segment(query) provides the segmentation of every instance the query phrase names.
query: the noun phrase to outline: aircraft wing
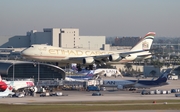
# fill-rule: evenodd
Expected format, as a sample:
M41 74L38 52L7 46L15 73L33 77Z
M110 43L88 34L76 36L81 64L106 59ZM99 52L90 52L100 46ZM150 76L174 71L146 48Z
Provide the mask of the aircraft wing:
M120 56L125 57L131 54L138 53L146 51L149 51L151 49L147 49L145 50L133 51L122 53L120 53Z
M152 55L154 55L150 53L150 54L138 55L136 56L139 57L144 57Z
M73 57L69 58L70 62L72 59L72 61L83 62L83 64L90 63L95 63L93 62L98 63L100 63L105 62L105 63L109 61L119 61L126 57L127 56L131 54L138 53L146 51L150 51L148 50L137 50L139 51L135 51L123 52L124 53L120 52L122 53L109 54L101 55L93 56L79 57Z
M148 50L137 50L139 51L135 51L123 52L124 53L120 52L122 53L109 54L103 55L95 56L96 59L100 59L109 57L109 56L118 54L120 56L124 58L129 55L131 54L138 53L146 51L150 51Z
M97 79L102 77L101 76L105 74L105 71L103 70L98 72L94 74L93 75L93 79Z
M0 50L14 50L16 48L0 48Z

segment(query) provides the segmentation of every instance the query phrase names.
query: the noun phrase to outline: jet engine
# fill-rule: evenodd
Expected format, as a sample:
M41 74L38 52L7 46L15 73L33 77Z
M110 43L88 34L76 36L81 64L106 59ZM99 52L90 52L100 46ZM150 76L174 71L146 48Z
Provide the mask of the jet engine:
M117 89L124 89L123 85L119 85L118 84Z
M109 56L109 61L118 61L122 60L122 57L118 54L114 54Z
M104 76L107 77L111 77L113 75L110 73L105 73Z
M83 64L93 64L94 62L94 58L92 57L88 57L83 59Z

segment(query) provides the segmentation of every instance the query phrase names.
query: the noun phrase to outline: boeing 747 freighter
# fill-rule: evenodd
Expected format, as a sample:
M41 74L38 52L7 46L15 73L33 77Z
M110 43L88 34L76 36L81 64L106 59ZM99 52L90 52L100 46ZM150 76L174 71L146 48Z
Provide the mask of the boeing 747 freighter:
M93 50L77 49L73 49L63 48L40 44L32 45L28 48L22 51L21 54L24 57L28 59L45 62L57 62L62 64L63 63L77 63L81 64L90 65L94 63L98 64L102 64L104 63L106 64L114 62L123 63L135 60L135 59L142 58L144 59L149 58L151 57L151 53L149 51L153 41L155 34L155 32L150 32L146 34L144 38L143 38L128 52L109 51L101 50Z

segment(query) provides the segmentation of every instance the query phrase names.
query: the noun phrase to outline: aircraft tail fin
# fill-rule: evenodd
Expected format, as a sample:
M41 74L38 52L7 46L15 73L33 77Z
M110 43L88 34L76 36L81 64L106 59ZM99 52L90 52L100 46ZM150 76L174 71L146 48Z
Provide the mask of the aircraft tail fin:
M133 51L144 50L149 50L150 49L154 39L155 33L156 32L151 32L147 33L135 46L130 50ZM149 51L145 51L147 52Z
M93 77L94 73L94 70L90 70L86 75L88 77Z
M8 93L12 93L13 88L12 85L9 84L5 91L4 92Z
M2 81L1 74L0 76L0 83Z
M170 71L166 71L155 81L158 83L164 83L168 80L168 76L170 73Z

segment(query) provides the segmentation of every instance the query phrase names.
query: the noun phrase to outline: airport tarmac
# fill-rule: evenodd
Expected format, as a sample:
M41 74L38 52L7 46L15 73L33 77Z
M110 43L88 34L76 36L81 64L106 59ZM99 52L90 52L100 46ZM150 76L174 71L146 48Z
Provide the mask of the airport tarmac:
M38 93L35 97L28 96L23 98L2 98L0 101L0 103L9 103L7 104L16 103L26 103L45 102L61 102L86 101L101 101L126 100L149 100L168 99L175 99L180 100L180 97L175 97L175 93L168 94L150 95L141 95L140 93L142 89L137 90L136 92L134 91L117 90L116 88L107 88L107 91L99 91L104 95L102 96L92 96L93 91L89 92L85 91L62 91L63 95L64 94L69 96L59 96L43 97L39 97ZM163 90L167 90L176 89L180 88L180 80L168 80L169 85L157 87L152 88L146 90L157 90L155 89ZM126 77L124 78L108 78L111 79L117 79L115 80L122 79L126 79L124 80L131 79ZM145 80L149 80L151 79L147 79ZM142 79L141 79L139 80L144 80ZM107 77L106 79L108 79Z
M149 100L168 99L175 99L180 100L180 97L175 97L175 93L168 94L150 95L141 95L140 93L142 89L137 90L136 92L134 91L117 90L116 88L107 88L107 91L102 91L100 92L104 95L102 96L92 96L93 91L89 92L85 91L62 91L63 95L64 94L69 96L59 96L43 97L39 97L38 93L35 97L28 96L23 98L2 98L0 101L0 103L9 103L7 104L14 103L26 103L45 102L70 102L77 101L101 101L126 100ZM176 89L180 88L180 80L168 80L169 85L157 87L152 88L146 90L157 90L155 89L163 90L167 90ZM132 78L124 77L126 78L108 78L110 79L114 79L118 80L119 79L123 79L127 80L128 79L132 79ZM144 79L146 80L151 80L149 79ZM143 79L139 79L142 80L144 80ZM106 79L108 79L107 77Z
M70 91L72 92L67 92L69 93L68 96L63 96L45 97L38 97L40 96L35 97L31 97L17 98L2 98L0 101L0 103L11 104L21 104L36 103L58 102L74 102L91 101L113 101L130 100L152 100L167 99L171 99L180 100L180 97L178 98L174 96L174 94L156 95L141 95L140 93L136 93L118 94L117 93L113 94L108 94L102 93L105 95L103 96L92 96L91 93L88 93L84 94L80 92L74 92Z
M66 96L55 96L43 97L39 97L39 95L38 93L35 97L29 96L22 98L2 98L0 101L1 104L34 104L32 103L39 104L45 103L47 104L51 102L55 103L56 102L74 102L93 101L113 101L132 100L152 100L152 102L156 100L170 100L168 99L180 100L180 97L175 97L175 93L168 94L150 95L142 95L139 93L143 90L141 89L136 90L138 91L132 91L118 90L115 88L105 88L108 90L104 91L99 91L104 95L102 96L92 96L92 94L94 91L87 92L87 91L64 91L60 91ZM155 89L164 90L168 90L180 88L180 80L168 80L169 84L169 85L152 88L146 90L157 90ZM144 112L178 112L178 110L141 110ZM121 78L115 78L116 80L119 79L123 79ZM133 79L131 78L122 78L125 79ZM134 111L125 111L128 112L136 112ZM124 105L122 104L116 104L119 105ZM114 78L110 78L108 79L112 79ZM144 104L140 104L138 105L142 105ZM148 80L150 79L145 79ZM121 111L116 111L119 112ZM141 80L143 80L142 78ZM105 103L104 105L106 105ZM130 103L129 105L131 105ZM134 105L133 103L132 105ZM99 110L98 112L100 112ZM123 112L122 110L121 112ZM140 112L139 110L138 112ZM150 104L151 106L151 103Z

